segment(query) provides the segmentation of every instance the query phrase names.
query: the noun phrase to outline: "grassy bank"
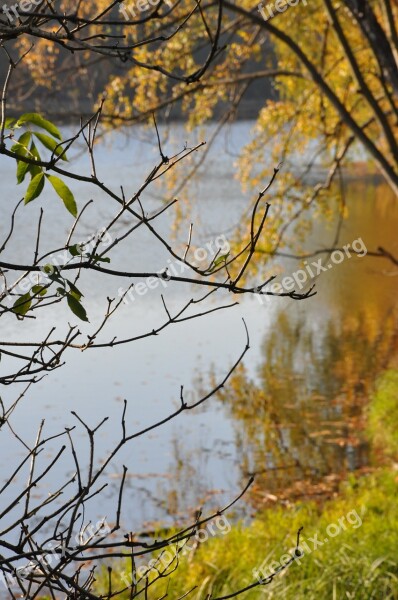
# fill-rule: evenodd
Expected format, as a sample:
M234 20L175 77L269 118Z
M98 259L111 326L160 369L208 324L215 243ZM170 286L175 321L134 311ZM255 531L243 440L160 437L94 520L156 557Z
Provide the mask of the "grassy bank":
M169 576L149 587L148 596L150 600L158 599L167 593L167 599L176 600L196 586L195 590L188 597L193 600L205 600L208 594L217 597L227 596L253 583L257 577L266 578L289 559L294 549L298 528L303 527L300 546L305 555L276 576L270 584L249 590L239 597L246 599L285 600L387 600L398 599L398 472L394 469L398 448L398 405L397 401L398 371L390 368L378 378L368 409L368 432L376 463L390 466L359 478L351 478L341 486L340 495L320 505L306 501L292 505L288 508L277 506L263 510L249 526L227 522L202 537L206 540L181 557L179 567ZM130 565L118 562L116 568L121 588L123 573L130 574ZM162 568L175 555L175 549L169 548L168 559L160 562ZM105 590L105 578L98 584ZM153 568L148 577L153 578L155 574ZM124 599L130 598L130 593L126 592Z
M368 409L369 421L369 435L372 440L372 444L375 450L392 459L397 461L398 453L398 370L394 369L389 369L378 379L373 397Z
M196 585L196 589L188 598L205 600L208 593L218 596L228 595L254 581L258 570L265 576L288 558L288 551L294 547L298 528L304 526L301 540L305 556L276 577L270 585L260 587L244 593L242 598L253 599L257 598L293 600L313 600L353 598L364 600L398 599L398 524L397 497L398 487L396 473L385 471L345 483L339 497L325 504L321 510L315 503L298 504L290 508L277 507L266 511L247 527L236 525L228 532L226 526L181 559L178 569L168 578L156 583L149 594L149 598L160 598L168 586L167 598L175 600ZM119 571L123 571L123 565L118 564Z

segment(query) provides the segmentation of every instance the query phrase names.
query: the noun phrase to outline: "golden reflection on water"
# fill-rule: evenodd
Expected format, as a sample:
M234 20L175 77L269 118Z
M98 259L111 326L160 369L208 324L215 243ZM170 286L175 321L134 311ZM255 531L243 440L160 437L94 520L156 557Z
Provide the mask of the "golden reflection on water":
M243 479L253 472L258 476L250 498L256 506L279 500L330 495L349 472L370 468L370 450L366 432L366 411L376 379L383 371L396 362L398 346L397 314L398 266L383 258L351 257L316 279L318 295L304 302L291 302L275 315L272 329L265 337L262 350L263 359L258 368L258 378L250 378L244 366L236 371L220 398L235 421L237 445ZM396 202L386 186L375 187L359 182L347 185L348 217L343 224L339 246L361 238L369 251L376 251L380 245L398 258L397 209ZM327 246L326 239L330 238L330 226L317 223L308 244L312 248ZM299 268L295 262L291 270Z

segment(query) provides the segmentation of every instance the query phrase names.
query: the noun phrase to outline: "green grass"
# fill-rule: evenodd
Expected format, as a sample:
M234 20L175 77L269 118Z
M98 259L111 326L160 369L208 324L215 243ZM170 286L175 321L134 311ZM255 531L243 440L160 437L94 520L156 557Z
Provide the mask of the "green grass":
M390 369L383 374L378 380L376 385L376 389L369 407L369 431L376 449L382 449L387 456L397 458L398 454L398 371Z
M345 484L339 497L326 503L321 508L314 503L297 504L289 508L278 507L265 510L247 527L236 524L229 533L212 537L182 559L178 568L169 578L156 583L150 590L148 596L151 600L159 598L165 591L168 582L168 600L174 600L194 586L199 586L189 597L193 600L205 599L209 592L215 597L230 594L254 581L253 570L260 568L262 563L271 566L272 561L277 561L294 546L298 527L303 526L302 541L307 543L309 550L303 559L294 563L270 584L244 593L241 597L246 599L311 600L336 600L354 598L358 600L381 600L398 599L398 514L396 501L398 488L395 473L385 471L351 480ZM314 549L313 540L315 533L322 542L328 536L328 542ZM337 525L342 518L340 529L340 534L332 524Z

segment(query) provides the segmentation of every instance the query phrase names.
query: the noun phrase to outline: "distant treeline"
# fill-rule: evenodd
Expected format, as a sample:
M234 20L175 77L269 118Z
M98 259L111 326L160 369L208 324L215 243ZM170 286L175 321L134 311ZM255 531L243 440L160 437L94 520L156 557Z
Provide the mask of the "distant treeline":
M104 57L97 58L95 65L92 61L86 66L79 57L72 57L61 52L59 58L60 69L57 75L50 82L47 78L44 86L40 80L36 81L32 80L30 74L22 70L16 72L8 94L9 112L11 116L16 116L22 112L33 111L40 111L45 104L47 116L51 116L60 121L68 121L92 114L93 109L98 105L98 101L107 83L112 80L112 76L121 75L129 69L128 63L121 63L115 69L115 63ZM256 118L260 109L267 98L276 98L277 94L272 87L270 80L258 78L252 81L240 102L233 117L239 120ZM167 120L182 120L181 104L177 101L173 107L167 109L164 114L160 112L157 116L160 121L167 116ZM247 73L261 70L265 67L260 62L248 61L246 68ZM0 57L0 78L4 81L8 66L3 53ZM220 103L217 107L215 113L216 118L224 114L225 106Z

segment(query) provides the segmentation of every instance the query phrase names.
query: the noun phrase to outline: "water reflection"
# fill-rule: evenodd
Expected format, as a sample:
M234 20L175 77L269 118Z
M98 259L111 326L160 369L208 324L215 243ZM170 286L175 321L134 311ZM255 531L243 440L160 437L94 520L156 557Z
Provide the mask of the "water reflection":
M364 411L375 379L398 349L397 311L393 311L383 320L375 336L373 316L365 311L354 316L345 315L337 326L331 319L326 325L320 341L319 334L308 328L308 324L297 315L293 316L282 312L277 318L273 332L265 338L263 349L263 362L259 369L259 380L250 378L244 366L234 375L230 385L223 393L221 398L236 422L236 440L243 477L253 473L257 475L253 498L257 502L330 493L347 472L367 467L369 460L369 452L364 430L366 422Z
M302 303L290 303L276 311L271 329L265 334L262 349L262 359L256 374L245 365L240 367L220 397L227 413L235 422L236 443L242 478L247 479L248 474L257 474L250 501L257 506L268 502L306 497L320 497L331 494L348 473L369 468L370 455L366 432L366 408L376 379L397 356L398 344L397 269L392 263L368 257L364 259L353 258L317 279L318 296ZM373 188L372 201L364 204L363 186L360 182L350 188L349 217L343 228L341 245L361 236L371 251L381 245L396 251L397 243L394 220L396 208L380 188ZM326 227L317 222L311 241L321 247L326 244Z
M157 488L158 496L166 499L163 509L167 514L181 515L201 504L219 505L231 498L241 485L245 485L249 476L255 473L256 481L247 498L254 508L278 501L286 502L299 498L323 498L335 493L340 482L350 473L372 469L367 431L367 407L377 377L398 357L398 308L395 301L398 289L398 269L386 259L367 257L359 258L354 255L316 278L317 295L305 301L277 300L261 305L255 299L243 299L239 309L249 325L252 350L219 396L221 410L214 420L214 436L209 433L211 418L206 404L202 409L204 422L191 424L198 437L188 450L186 444L188 431L185 424L173 442L173 451L167 479L162 479ZM398 257L398 240L394 229L398 212L396 202L385 188L350 182L347 188L347 217L341 229L339 248L361 237L368 250L374 251L381 245ZM312 232L307 237L303 253L331 247L335 234L334 223L314 218ZM278 259L279 280L304 267L298 260ZM196 392L207 391L205 371L198 367L192 386ZM213 356L215 383L220 377L220 359ZM217 325L220 335L231 332L219 321ZM207 477L215 458L219 459L212 478ZM233 427L223 438L222 427L226 422ZM209 358L215 341L204 345ZM228 489L229 497L217 493Z

